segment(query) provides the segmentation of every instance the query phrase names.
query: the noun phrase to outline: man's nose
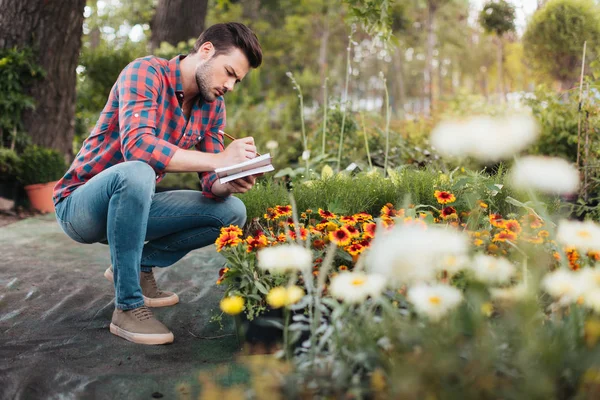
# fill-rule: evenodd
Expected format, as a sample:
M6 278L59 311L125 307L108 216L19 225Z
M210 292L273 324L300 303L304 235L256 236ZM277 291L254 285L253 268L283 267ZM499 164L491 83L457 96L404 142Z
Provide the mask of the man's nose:
M225 83L225 88L226 88L228 92L230 92L234 90L235 80L233 79L229 80Z

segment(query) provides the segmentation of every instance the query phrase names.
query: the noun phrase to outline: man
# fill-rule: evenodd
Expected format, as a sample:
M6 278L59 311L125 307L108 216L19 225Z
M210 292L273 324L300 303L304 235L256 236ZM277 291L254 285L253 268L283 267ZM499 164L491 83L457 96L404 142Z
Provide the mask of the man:
M230 194L247 192L255 184L255 177L249 177L224 184L218 182L213 169L235 164L255 157L256 151L252 137L235 140L225 149L221 131L225 124L225 106L223 98L253 68L257 68L262 63L262 50L254 33L241 23L215 24L201 34L189 55L176 57L169 61L151 56L135 60L123 70L113 88L97 123L65 175L55 187L54 198L57 219L64 232L74 240L83 243L103 242L109 245L112 265L105 271L105 277L114 282L116 298L110 329L111 333L136 343L149 344L171 343L174 338L170 330L155 318L149 308L174 305L179 301L177 294L158 289L151 268L170 266L192 250L214 243L222 226L245 224L246 211L242 202ZM185 172L198 171L202 185L202 193L195 191L173 191L155 194L155 184L167 172Z

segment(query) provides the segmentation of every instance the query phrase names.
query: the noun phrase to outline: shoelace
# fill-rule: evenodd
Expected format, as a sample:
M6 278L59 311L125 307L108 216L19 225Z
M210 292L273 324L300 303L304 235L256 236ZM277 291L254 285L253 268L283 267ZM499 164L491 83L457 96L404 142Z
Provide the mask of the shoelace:
M154 273L150 272L148 273L143 273L144 279L146 279L158 293L158 294L162 294L162 292L158 287L153 274Z
M140 308L134 309L132 313L139 321L143 321L149 319L153 317L153 313L152 312L149 308L145 306L141 306Z

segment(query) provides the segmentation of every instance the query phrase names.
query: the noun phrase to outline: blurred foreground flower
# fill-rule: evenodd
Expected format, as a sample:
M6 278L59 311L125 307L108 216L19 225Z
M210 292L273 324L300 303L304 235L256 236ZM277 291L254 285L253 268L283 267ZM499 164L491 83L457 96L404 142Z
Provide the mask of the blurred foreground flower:
M548 294L557 299L564 305L572 303L578 302L583 294L589 288L588 283L583 278L585 276L579 273L567 270L560 269L546 275L542 281L542 286Z
M297 303L305 294L303 289L295 285L291 285L293 286L287 287L279 286L271 289L266 298L268 304L273 308L280 308L284 306L288 306Z
M293 244L285 244L277 246L261 249L258 253L258 265L261 269L276 273L283 273L291 271L305 271L310 269L312 265L312 252L301 246Z
M449 256L458 259L467 254L469 243L468 236L453 229L443 228L436 226L429 226L425 229L414 225L398 225L387 234L382 234L375 238L366 259L366 263L371 272L383 275L395 284L434 280L437 270L436 266L443 268L440 264L440 260L447 260Z
M473 260L471 267L476 279L487 284L498 284L507 283L517 270L511 262L504 258L485 255L481 254L476 256Z
M563 220L559 222L557 236L558 241L567 247L571 247L586 251L596 251L600 250L600 225L597 224L591 221L575 221Z
M407 298L415 307L416 312L424 315L434 321L441 319L444 316L452 309L459 305L462 300L462 293L457 289L451 286L442 284L429 285L423 284L419 284L412 287L408 290Z
M538 135L538 128L534 118L527 115L514 115L507 117L496 117L480 116L462 120L450 120L442 122L435 127L431 135L431 143L443 156L454 156L461 157L470 156L482 162L492 162L501 160L511 157L526 148L535 141Z
M226 297L221 300L220 305L221 310L227 314L232 315L236 315L242 312L244 308L244 299L239 296L229 296L231 297Z
M515 165L512 170L510 177L513 186L519 189L532 189L551 194L571 194L577 191L579 184L579 173L576 167L565 160L560 158L552 157L528 156L516 161Z
M379 296L384 288L386 282L383 276L375 274L367 274L359 272L346 272L336 275L331 281L330 288L330 292L333 297L340 299L348 303L359 303L365 301L369 296L374 297Z

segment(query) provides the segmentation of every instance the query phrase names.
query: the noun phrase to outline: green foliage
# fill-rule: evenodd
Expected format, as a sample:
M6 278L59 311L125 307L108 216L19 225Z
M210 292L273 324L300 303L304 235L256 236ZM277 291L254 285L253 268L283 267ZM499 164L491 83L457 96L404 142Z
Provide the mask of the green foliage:
M437 202L433 194L435 190L451 190L458 198L457 208L464 205L471 209L477 200L467 193L481 193L486 195L486 201L494 212L498 212L504 215L515 211L515 207L504 200L508 197L517 197L510 189L504 186L504 175L489 176L481 173L457 171L448 175L431 169L401 168L390 172L389 178L384 178L382 173L376 171L362 172L353 177L346 173L342 173L329 178L317 179L294 184L292 190L299 211L309 209L316 210L320 208L341 214L352 214L365 211L376 216L385 204L390 203L401 208L409 203L436 206ZM263 216L267 208L287 204L289 200L285 185L264 178L251 191L237 196L245 203L249 222L254 218Z
M523 37L525 53L535 68L562 82L564 90L569 88L578 77L581 69L582 56L584 42L587 41L587 60L593 59L600 47L600 7L592 0L551 0L544 7L534 14Z
M18 178L23 185L28 185L42 183L46 183L58 180L63 176L67 168L63 155L56 150L35 145L26 148L22 154L18 167Z
M479 18L479 22L488 33L494 33L500 37L506 33L514 30L515 10L514 6L504 0L499 0L495 1L491 1L486 4L480 13Z
M16 152L12 150L8 149L0 148L0 181L13 181L17 178L18 167L20 159Z
M15 148L17 141L17 135L21 134L25 131L22 122L22 112L27 109L33 109L35 106L35 101L31 96L27 94L29 86L36 80L43 78L45 73L41 67L36 64L35 55L34 51L30 48L16 48L0 49L0 147L10 143L12 148ZM27 143L20 140L19 144Z

